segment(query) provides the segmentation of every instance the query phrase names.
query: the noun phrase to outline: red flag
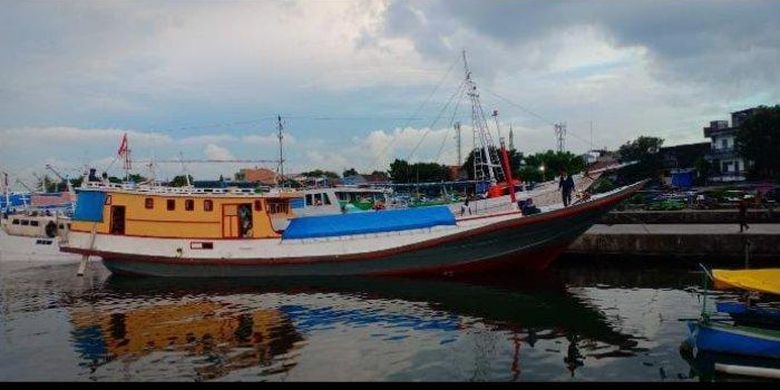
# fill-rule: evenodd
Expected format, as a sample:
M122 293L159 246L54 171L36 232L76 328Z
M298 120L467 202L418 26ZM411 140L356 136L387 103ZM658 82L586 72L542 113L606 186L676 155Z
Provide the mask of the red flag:
M120 156L126 153L128 149L128 147L127 134L125 133L119 147L118 151L118 155L120 155Z

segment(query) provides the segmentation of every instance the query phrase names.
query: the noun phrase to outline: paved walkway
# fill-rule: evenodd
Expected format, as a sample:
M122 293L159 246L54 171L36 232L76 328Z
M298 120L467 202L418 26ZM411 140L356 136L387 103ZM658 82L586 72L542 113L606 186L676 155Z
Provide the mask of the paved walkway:
M739 224L622 224L608 225L598 224L593 226L584 234L613 234L617 235L626 234L676 235L698 235L702 234L711 235L727 234L748 235L780 235L780 224L749 224L750 229L744 233L739 233Z

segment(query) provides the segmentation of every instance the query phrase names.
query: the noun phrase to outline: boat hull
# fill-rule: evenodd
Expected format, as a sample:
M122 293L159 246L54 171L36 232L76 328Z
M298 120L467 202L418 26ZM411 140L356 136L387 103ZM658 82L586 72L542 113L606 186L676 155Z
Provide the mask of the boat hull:
M773 332L756 328L744 327L713 323L707 324L692 321L687 324L691 333L691 342L698 350L770 358L780 358L780 339L777 332Z
M483 217L485 222L469 220L463 223L482 224L468 229L427 233L432 238L401 245L380 247L382 242L387 243L389 238L362 238L350 241L311 243L258 243L256 247L247 247L247 253L264 253L265 257L239 257L205 258L152 256L128 252L117 253L95 250L86 251L71 247L62 249L71 252L101 256L106 267L116 274L180 277L259 277L268 276L385 275L436 274L462 272L474 272L510 268L543 270L581 234L618 203L639 189L639 184L617 193L589 203L536 215L524 217L515 212L508 215ZM318 254L320 248L370 248L366 251L340 252L332 254L324 250ZM391 240L411 239L409 235ZM277 256L272 251L283 253L286 257ZM371 251L372 245L379 248Z

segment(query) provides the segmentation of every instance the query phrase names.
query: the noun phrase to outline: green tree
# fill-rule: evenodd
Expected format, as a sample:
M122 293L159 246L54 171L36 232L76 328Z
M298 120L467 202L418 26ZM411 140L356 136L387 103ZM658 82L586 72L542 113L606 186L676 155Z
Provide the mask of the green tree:
M359 174L354 168L350 168L350 169L343 171L343 172L342 176L345 177L358 175Z
M619 149L620 161L625 162L636 161L636 164L621 169L621 176L628 181L635 181L650 178L655 178L659 176L662 168L662 161L657 154L665 140L656 137L640 136L635 140L622 145Z
M767 178L780 179L780 104L772 107L761 106L756 109L755 113L746 119L738 129L735 139L736 148L739 155L754 163L749 169L750 175L757 178Z
M699 185L706 184L706 179L713 171L713 167L711 163L702 157L700 157L695 161L694 166L697 172L697 180Z
M170 183L170 186L175 187L183 187L187 185L187 178L189 179L189 183L192 184L194 180L192 176L188 174L186 178L184 175L178 175L173 178Z
M446 181L450 179L450 171L447 166L431 162L421 162L410 164L406 161L397 159L390 165L389 175L394 183L412 183L435 182Z
M325 177L333 179L339 178L338 174L334 172L330 171L324 171L320 169L316 169L316 170L301 173L301 175L307 177L312 178L316 178Z
M236 181L240 182L245 181L246 178L245 173L242 169L241 171L235 173L234 176L235 181Z
M132 174L128 175L129 182L130 181L131 181L135 183L139 183L147 181L147 178L139 174Z

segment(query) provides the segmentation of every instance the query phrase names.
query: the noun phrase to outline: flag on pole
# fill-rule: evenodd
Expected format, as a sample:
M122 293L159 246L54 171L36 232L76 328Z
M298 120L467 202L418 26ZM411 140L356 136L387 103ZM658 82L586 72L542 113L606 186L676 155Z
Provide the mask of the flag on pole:
M118 152L117 152L119 156L122 156L127 152L128 148L127 134L125 133L123 137L119 147Z
M127 133L125 133L120 144L119 148L117 152L119 156L124 157L124 169L128 172L131 168L130 152L128 144Z

